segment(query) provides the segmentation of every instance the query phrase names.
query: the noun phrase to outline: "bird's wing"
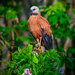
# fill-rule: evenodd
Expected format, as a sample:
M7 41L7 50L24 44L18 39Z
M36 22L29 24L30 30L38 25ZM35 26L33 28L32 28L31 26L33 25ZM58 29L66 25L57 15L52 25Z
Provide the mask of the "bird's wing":
M52 34L49 23L48 22L45 18L41 17L38 19L38 23L41 29L41 32L43 40L45 44L47 50L50 49L52 49ZM43 32L46 31L46 33Z
M45 24L49 27L50 27L49 23L46 19L41 16L40 16L37 21L39 22L42 27L41 23L42 24L44 24L45 26Z
M40 16L37 21L38 25L39 23L41 27L44 28L45 33L46 33L50 36L52 36L52 32L50 28L49 22L44 18L41 16Z

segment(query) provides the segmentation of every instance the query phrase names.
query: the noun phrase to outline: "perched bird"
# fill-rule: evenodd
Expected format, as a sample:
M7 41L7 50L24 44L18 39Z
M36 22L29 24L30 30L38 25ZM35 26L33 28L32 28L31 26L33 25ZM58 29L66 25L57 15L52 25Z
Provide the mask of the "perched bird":
M38 7L36 6L32 6L30 9L30 16L27 24L28 26L28 28L30 32L36 40L38 43L37 42L36 46L40 46L43 45L48 51L48 49L52 49L52 32L50 28L49 22L43 17L41 15Z

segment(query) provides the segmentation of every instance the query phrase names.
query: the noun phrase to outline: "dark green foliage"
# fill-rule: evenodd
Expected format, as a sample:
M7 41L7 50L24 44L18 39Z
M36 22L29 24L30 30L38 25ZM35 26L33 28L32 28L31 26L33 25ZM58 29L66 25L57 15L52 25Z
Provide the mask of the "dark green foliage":
M11 60L8 64L11 69L13 69L14 73L18 75L21 75L23 72L24 68L30 68L29 64L31 60L31 56L32 58L31 54L31 50L32 46L30 45L28 45L28 48L25 48L21 50L19 47L17 52L16 50L16 52L12 54L12 62ZM25 66L25 64L26 64L26 65Z
M1 6L0 9L0 16L3 15L5 15L6 19L8 19L13 18L13 20L16 16L17 12L11 8Z
M70 27L70 23L69 25L70 19L70 15L65 12L70 8L70 3L66 3L66 4L65 8L64 6L61 2L57 2L57 3L51 6L42 8L43 9L45 10L44 14L41 14L44 16L45 13L47 16L47 18L51 26L52 33L54 38L61 38L62 42L61 40L61 44L59 48L57 44L56 43L57 46L58 54L62 56L61 57L62 64L65 63L67 68L72 69L70 70L74 70L75 64L74 65L75 61L75 57L71 56L73 57L66 57L68 56L65 57L61 54L65 51L63 50L64 48L65 39L68 37L71 39L74 39L75 37L75 28L74 26L71 30ZM75 53L75 48L68 48L67 54L68 53L70 53L74 55ZM74 9L72 11L74 14ZM65 60L62 60L63 59Z
M13 25L13 28L15 28L19 29L20 32L24 31L28 31L27 22L28 21L20 21L20 24L18 25Z
M45 52L41 54L41 52L39 56L34 53L32 53L32 45L28 45L27 49L26 47L21 50L19 47L17 52L16 50L13 54L12 52L12 61L11 61L8 63L8 67L11 69L14 74L15 75L20 75L25 71L23 70L27 68L31 69L31 73L34 75L40 75L38 74L42 75L42 74L46 75L50 74L51 75L55 75L53 74L58 75L60 75L59 71L60 67L62 67L63 66L62 61L65 59L61 57L64 55L61 53L62 55L61 54L60 58L55 50L48 50ZM58 68L56 72L56 70L57 66Z
M66 9L64 7L62 3L58 2L54 5L53 6L49 6L51 7L45 9L46 13L48 16L49 23L51 24L52 34L53 32L54 37L58 37L56 38L61 37L62 37L66 38L67 36L71 38L70 35L71 35L71 31L69 27L70 16L66 13L65 12ZM65 33L65 34L64 35L64 33Z
M29 44L28 47L26 47L22 49L21 49L18 47L25 46L23 43L24 41L30 43L34 44L33 43L34 38L31 36L23 36L23 32L28 32L27 21L20 21L17 23L14 21L17 15L18 17L20 13L18 13L18 8L20 11L21 7L19 6L18 6L20 0L14 0L18 3L17 4L15 7L13 4L11 0L5 0L7 1L2 0L2 4L5 6L0 6L0 18L4 17L4 21L5 27L1 26L0 27L0 40L5 44L6 44L9 49L11 48L11 47L8 42L10 42L10 44L13 40L11 36L11 31L15 32L14 33L14 42L15 51L14 53L10 52L12 57L11 61L7 62L8 63L0 61L1 62L6 64L7 66L7 68L0 70L2 74L3 75L22 75L22 74L26 68L29 68L31 71L32 75L62 75L59 73L59 69L63 67L63 64L66 64L66 68L71 69L69 70L74 70L75 66L75 46L70 48L69 47L66 53L65 53L64 48L64 44L66 40L67 36L68 37L71 39L75 40L75 28L74 26L71 30L70 27L69 23L70 19L70 15L68 13L67 15L66 9L68 10L70 7L70 3L66 3L66 4L65 8L64 6L61 2L57 2L57 3L48 7L42 7L39 9L44 9L44 12L41 12L42 16L47 15L47 18L51 26L52 33L54 38L61 38L61 43L60 47L56 48L57 52L54 50L49 50L41 54L41 52L38 56L37 54L32 52L32 48L33 46ZM9 26L8 20L14 20L10 23L12 23L12 26ZM70 53L74 56L68 57L66 54ZM74 14L75 13L75 9L72 9L72 13ZM2 49L2 45L0 42L0 50ZM18 36L16 32L18 32L19 36ZM57 46L58 46L58 44L54 44ZM0 56L1 57L2 53ZM55 0L51 0L53 1ZM62 0L64 1L66 0Z
M28 31L28 27L27 27L27 21L21 21L18 24L16 23L13 24L12 21L11 21L12 26L10 25L10 26L7 24L7 22L5 24L7 25L4 27L3 26L0 26L0 32L1 33L0 36L4 37L5 40L9 42L11 42L12 41L12 37L10 37L11 31L13 31L15 36L14 36L15 47L17 47L17 46L23 46L23 43L24 41L30 42L35 39L32 36L25 37L25 36L21 35L23 32ZM8 8L8 7L4 7L4 6L2 6L0 7L0 16L5 16L5 19L7 21L12 19L15 19L17 15L17 12L14 9L10 7ZM17 34L16 32L18 32L19 36ZM17 43L20 43L19 45ZM17 31L17 30L19 30ZM16 42L18 42L16 43ZM21 43L20 42L21 42Z
M75 65L74 61L75 63L75 58L73 57L67 57L65 63L67 68L71 69L72 71L74 69Z
M75 65L75 55L74 57L75 52L75 48L68 48L67 54L68 53L70 53L74 56L68 57L66 57L66 59L65 64L66 62L66 67L72 70L74 69ZM69 66L69 64L70 64L70 65Z
M69 9L70 7L70 3L66 3L66 9Z

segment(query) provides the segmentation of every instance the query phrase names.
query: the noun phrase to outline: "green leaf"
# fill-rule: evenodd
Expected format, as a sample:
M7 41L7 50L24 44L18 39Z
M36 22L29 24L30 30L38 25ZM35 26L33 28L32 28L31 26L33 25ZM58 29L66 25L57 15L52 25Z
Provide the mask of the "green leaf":
M7 11L5 17L6 15L6 19L8 19L13 18L13 20L16 16L17 12L11 8L10 7Z
M75 59L74 57L67 57L67 59L71 62L73 62Z
M49 11L45 14L47 14L48 17L51 13L51 11Z
M58 21L57 16L52 16L49 18L49 22L53 22L52 23L54 26Z
M22 41L32 42L26 37L22 36L18 37L16 37L16 41L18 41L20 39Z
M3 32L4 27L0 26L0 32Z
M11 30L12 30L11 27L7 26L6 28L5 26L5 32L9 34L10 34Z
M25 25L26 24L27 26L27 21L20 21L22 22L20 23Z
M32 59L34 63L38 63L38 60L35 55L34 55Z
M64 24L65 22L65 18L64 18L61 16L59 20L60 24Z
M29 48L31 50L33 46L29 44L28 46L28 50Z
M55 70L55 74L53 75L58 75L56 71Z
M55 0L51 0L53 1Z
M18 51L21 52L22 51L18 46Z
M75 52L75 48L68 48L68 53L70 53L74 54Z
M60 67L60 61L58 57L57 56L57 60L58 70Z
M66 3L66 8L69 9L70 7L70 3Z

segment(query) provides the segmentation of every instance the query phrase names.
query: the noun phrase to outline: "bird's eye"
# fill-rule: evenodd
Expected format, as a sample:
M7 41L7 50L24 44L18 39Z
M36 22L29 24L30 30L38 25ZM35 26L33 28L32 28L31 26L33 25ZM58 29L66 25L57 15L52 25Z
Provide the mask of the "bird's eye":
M34 8L33 10L35 10Z

